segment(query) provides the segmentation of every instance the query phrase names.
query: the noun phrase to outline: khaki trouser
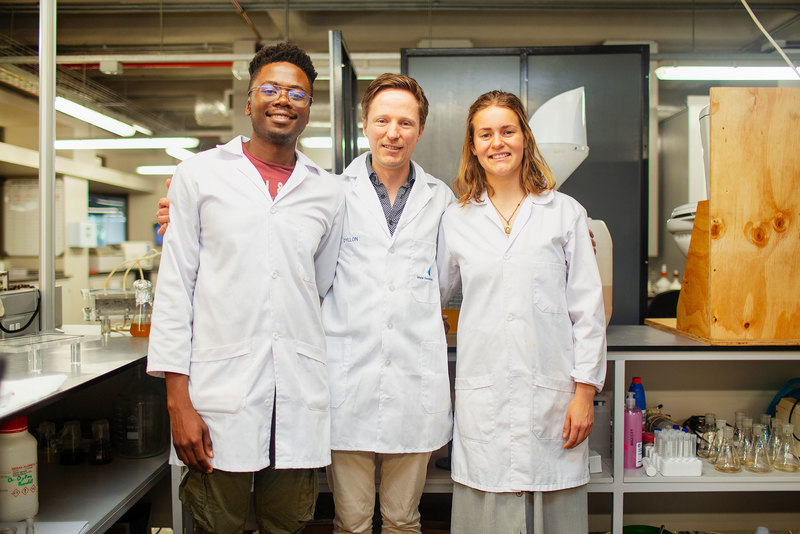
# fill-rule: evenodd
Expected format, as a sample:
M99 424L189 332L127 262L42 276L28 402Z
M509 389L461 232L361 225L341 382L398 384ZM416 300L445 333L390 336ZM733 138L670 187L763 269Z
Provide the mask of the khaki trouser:
M425 482L427 466L431 453L382 454L362 451L332 451L332 464L327 467L328 480L333 496L335 510L334 534L364 534L372 532L372 521L375 504L375 485L376 471L380 472L379 498L382 521L382 534L421 533L419 503Z
M302 532L307 522L313 519L319 484L316 469L285 469L277 470L269 467L254 473L238 473L215 470L208 475L191 469L182 482L180 489L180 499L195 521L194 534L242 534L248 516L252 487L256 520L260 534L292 534Z

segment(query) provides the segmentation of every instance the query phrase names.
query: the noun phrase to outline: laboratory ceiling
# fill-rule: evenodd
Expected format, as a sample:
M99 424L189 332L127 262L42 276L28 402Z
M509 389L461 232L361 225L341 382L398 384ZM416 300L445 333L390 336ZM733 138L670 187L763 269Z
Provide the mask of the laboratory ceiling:
M395 0L391 2L358 0L333 1L159 0L57 0L58 91L77 94L122 115L128 116L162 134L190 133L211 137L230 133L233 124L223 108L232 101L236 63L251 56L257 43L270 43L288 38L310 52L322 77L317 84L312 120L321 125L330 120L327 102L328 30L341 30L360 77L367 78L383 71L399 72L401 48L470 46L496 47L598 45L612 43L652 43L653 58L777 57L740 2L731 0L653 2L649 0L520 1ZM35 95L39 22L39 0L0 0L0 83L24 94ZM749 0L750 6L772 36L790 51L800 48L800 2Z

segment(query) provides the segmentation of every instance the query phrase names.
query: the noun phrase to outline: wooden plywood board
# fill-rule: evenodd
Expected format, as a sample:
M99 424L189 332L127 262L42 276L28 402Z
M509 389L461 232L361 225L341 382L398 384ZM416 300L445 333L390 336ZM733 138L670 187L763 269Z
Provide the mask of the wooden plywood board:
M703 339L709 338L709 245L709 210L708 201L698 202L688 255L684 271L684 276L677 308L677 324L679 329L693 336L698 336Z
M797 147L797 136L800 131L800 88L713 88L711 92L710 154L709 244L707 264L708 292L708 335L697 329L687 330L710 339L736 341L792 340L800 338L800 193L800 151ZM684 303L685 318L703 319L696 313L701 307L688 301ZM681 329L692 328L690 323L677 322Z
M762 345L767 346L777 346L800 345L800 339L764 339L758 340L736 339L713 339L683 330L678 327L676 318L648 318L643 322L647 325L660 330L674 334L680 335L699 342L714 346L758 346Z

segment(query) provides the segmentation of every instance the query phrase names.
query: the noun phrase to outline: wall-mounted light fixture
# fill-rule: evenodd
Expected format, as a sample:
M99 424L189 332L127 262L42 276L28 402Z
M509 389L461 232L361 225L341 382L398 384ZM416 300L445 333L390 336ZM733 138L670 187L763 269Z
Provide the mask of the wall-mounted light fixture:
M136 173L140 175L164 175L168 176L173 175L177 165L151 165L149 166L140 166L136 168Z

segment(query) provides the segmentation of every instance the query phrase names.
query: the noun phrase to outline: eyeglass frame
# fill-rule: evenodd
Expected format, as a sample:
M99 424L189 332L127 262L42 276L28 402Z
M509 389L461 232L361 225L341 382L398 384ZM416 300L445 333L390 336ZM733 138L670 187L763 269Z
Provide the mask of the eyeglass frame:
M306 108L310 106L313 101L313 97L301 89L282 86L277 84L267 82L269 83L264 83L248 90L248 96L254 91L259 90L263 87L268 86L273 87L279 90L276 97L268 101L264 96L258 95L262 99L266 102L271 102L280 99L281 95L285 92L287 96L287 100L293 107ZM299 101L293 100L290 96L291 93L299 93L303 95L307 98L307 103L303 105L298 105L304 101Z

